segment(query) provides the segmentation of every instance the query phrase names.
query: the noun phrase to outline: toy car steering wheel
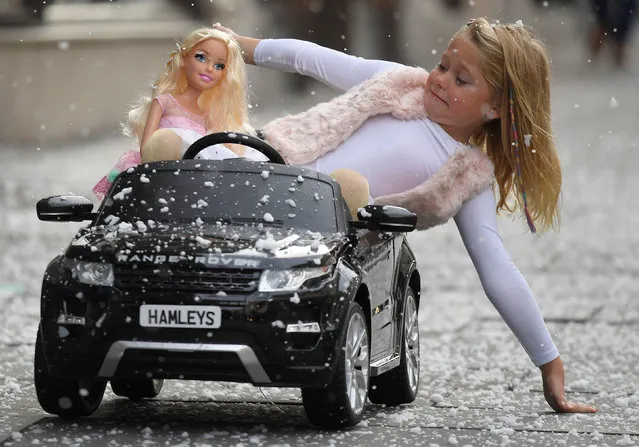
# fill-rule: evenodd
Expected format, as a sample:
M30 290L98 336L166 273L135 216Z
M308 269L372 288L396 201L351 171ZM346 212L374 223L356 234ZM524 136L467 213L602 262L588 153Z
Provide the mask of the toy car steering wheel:
M287 164L283 158L271 145L260 139L246 134L235 132L219 132L206 135L197 140L187 149L182 158L185 159L194 159L197 154L206 148L217 144L230 143L242 145L252 148L258 151L268 157L269 161L278 164Z

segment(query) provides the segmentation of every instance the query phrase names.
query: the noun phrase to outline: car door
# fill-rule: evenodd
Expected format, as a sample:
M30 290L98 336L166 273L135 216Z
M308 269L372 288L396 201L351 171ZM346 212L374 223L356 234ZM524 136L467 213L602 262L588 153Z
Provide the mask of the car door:
M364 230L358 245L357 255L365 272L364 279L369 289L371 309L371 361L375 361L386 354L392 344L392 320L393 314L391 294L393 284L394 268L393 235L389 233Z

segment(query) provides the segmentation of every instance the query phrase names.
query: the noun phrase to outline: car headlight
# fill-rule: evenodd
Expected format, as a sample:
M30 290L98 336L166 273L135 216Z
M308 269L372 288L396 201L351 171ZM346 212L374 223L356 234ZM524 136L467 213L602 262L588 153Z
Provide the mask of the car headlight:
M261 274L258 290L261 292L271 292L292 291L299 290L308 280L321 277L329 274L331 270L329 266L321 266L323 267L289 269L285 270L266 270Z
M104 263L87 262L76 260L70 260L67 264L70 269L71 269L72 277L76 279L81 283L92 285L107 286L112 286L114 282L114 274L112 264Z

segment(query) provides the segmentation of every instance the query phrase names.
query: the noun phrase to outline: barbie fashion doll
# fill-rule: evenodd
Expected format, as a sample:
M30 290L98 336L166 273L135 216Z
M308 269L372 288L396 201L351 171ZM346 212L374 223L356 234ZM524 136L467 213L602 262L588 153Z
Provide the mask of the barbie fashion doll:
M248 117L246 69L239 46L229 34L220 30L206 27L192 31L169 56L165 72L152 86L150 93L140 98L130 111L123 130L125 135L133 137L139 144L140 151L129 151L122 155L112 170L92 189L98 198L102 199L115 178L120 172L142 162L172 159L179 159L191 144L206 134L221 131L235 131L254 135L255 131L249 123ZM266 160L265 156L251 148L234 145L216 145L201 152L197 158L214 159L245 157L257 160Z

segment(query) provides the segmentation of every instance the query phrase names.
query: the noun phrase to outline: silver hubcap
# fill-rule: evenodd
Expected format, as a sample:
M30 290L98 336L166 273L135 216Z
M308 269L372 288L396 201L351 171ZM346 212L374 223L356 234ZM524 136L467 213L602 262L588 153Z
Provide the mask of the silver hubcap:
M416 391L419 381L420 356L418 315L415 303L414 297L410 294L407 298L404 316L404 350L406 358L407 371L410 388L414 392Z
M360 314L354 314L350 320L347 332L345 347L345 359L346 389L352 411L357 414L363 411L367 393L369 378L369 355L368 338L366 324L364 320Z

